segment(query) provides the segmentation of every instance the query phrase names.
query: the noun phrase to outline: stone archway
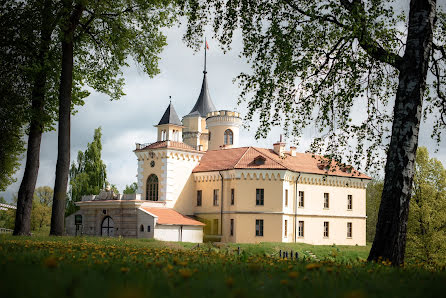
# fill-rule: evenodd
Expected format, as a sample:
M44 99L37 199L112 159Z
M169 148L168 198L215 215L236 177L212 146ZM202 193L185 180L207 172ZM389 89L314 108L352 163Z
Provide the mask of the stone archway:
M107 237L113 237L115 228L114 227L114 223L113 219L109 216L108 216L104 218L101 225L101 235Z

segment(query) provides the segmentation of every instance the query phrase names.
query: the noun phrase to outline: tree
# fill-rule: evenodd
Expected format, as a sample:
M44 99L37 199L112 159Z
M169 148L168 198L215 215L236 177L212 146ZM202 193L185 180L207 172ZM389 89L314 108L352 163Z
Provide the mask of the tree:
M125 190L124 188L123 194L132 194L136 193L136 192L138 188L138 186L136 182L133 183L129 185L126 185Z
M18 194L17 209L14 228L14 235L30 235L30 226L32 205L39 167L40 148L42 133L53 128L54 121L57 117L57 77L60 67L60 48L53 42L58 38L57 31L61 15L61 8L58 1L46 0L16 1L10 0L1 2L0 19L1 36L0 43L0 57L1 61L0 80L1 103L0 108L0 162L1 166L0 175L1 184L10 184L13 172L17 169L19 156L23 151L23 134L28 134L25 170ZM73 104L80 104L87 93L79 89L77 79L73 96Z
M255 137L265 137L273 125L282 125L298 139L308 126L313 125L317 133L310 148L314 153L321 153L340 162L345 154L349 164L368 169L380 162L380 153L386 152L384 185L375 237L368 260L389 259L395 266L404 263L407 223L419 129L424 107L424 115L433 114L436 118L433 132L438 141L442 129L446 128L445 63L446 16L437 5L436 0L411 0L407 15L395 13L391 1L373 0L333 0L315 1L293 0L237 0L233 1L219 0L203 1L183 0L189 23L185 38L191 46L196 46L202 37L203 27L212 19L216 37L224 50L229 50L235 31L240 29L244 46L242 53L251 64L252 72L239 74L238 79L243 89L239 98L249 100L247 120L258 114L260 125ZM428 70L433 74L433 81L426 81ZM352 115L352 110L360 111L359 115Z
M60 42L62 53L59 92L59 113L58 152L50 235L62 235L64 227L65 199L67 188L70 160L70 116L72 101L72 89L73 80L78 74L84 82L97 90L111 95L112 99L117 99L123 94L122 89L121 67L127 65L127 57L132 55L133 59L144 67L144 71L152 77L159 72L158 67L159 53L166 43L165 36L161 33L161 28L173 24L171 1L165 0L126 0L106 2L102 1L78 1L64 0L61 27Z
M430 265L434 265L439 263L446 264L446 258L446 170L438 159L428 157L429 153L425 147L420 147L417 151L414 180L413 195L410 204L411 211L409 216L408 227L408 245L407 249L409 257Z
M51 215L51 208L53 195L53 191L51 187L47 186L43 186L36 188L34 196L32 211L31 218L31 230L40 230L45 227L49 227L50 223Z
M27 96L29 96L29 82L22 73L24 72L23 65L27 65L28 61L23 59L23 52L28 49L23 36L14 34L18 29L21 30L29 25L25 22L17 22L17 16L27 14L22 10L23 5L14 1L2 2L0 13L0 91L0 191L4 191L15 179L12 177L20 165L19 160L21 154L24 150L24 143L22 139L23 133L23 126L26 121L24 111L27 105Z
M101 138L102 134L101 131L101 127L95 129L94 134L93 141L87 145L85 152L79 151L77 158L77 163L72 163L70 171L70 184L69 199L66 211L67 215L74 213L77 209L75 202L81 201L82 195L95 195L99 194L100 190L105 188L107 183L106 178L106 167L101 158L102 147Z
M58 49L51 46L51 40L54 35L58 17L51 14L55 5L51 0L37 0L35 1L3 1L2 6L2 23L7 25L3 27L7 34L3 35L5 42L2 52L2 56L6 53L4 62L14 67L6 67L8 77L4 83L6 87L11 87L6 93L5 99L8 108L13 107L7 116L8 121L13 123L12 128L5 135L11 145L10 149L5 150L5 157L10 159L10 165L16 163L19 151L13 149L22 145L21 135L25 125L28 136L25 170L18 194L17 208L14 231L14 235L29 235L32 204L39 166L40 145L42 134L48 124L54 119L55 111L53 103L55 82L54 78L58 68L53 58L57 57Z
M381 198L382 193L384 184L382 180L373 180L368 183L366 193L366 213L367 217L366 224L366 236L367 242L373 241L376 231L376 226L378 219L378 215Z

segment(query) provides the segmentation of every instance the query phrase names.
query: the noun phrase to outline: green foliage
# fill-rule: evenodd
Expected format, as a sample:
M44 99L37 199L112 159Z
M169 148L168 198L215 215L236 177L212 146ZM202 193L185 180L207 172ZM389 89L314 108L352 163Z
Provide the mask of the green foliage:
M444 271L428 271L418 267L395 268L379 264L368 264L352 259L348 263L327 261L318 263L310 263L305 261L285 260L259 252L254 254L247 246L242 246L242 255L238 256L233 247L217 248L202 244L198 247L190 243L177 243L140 239L84 237L16 237L0 235L1 251L0 249L2 290L5 297L40 297L42 292L47 297L156 297L321 297L441 297L446 289ZM34 277L22 279L20 288L15 282L23 275ZM295 248L304 249L305 245L293 244ZM324 250L331 251L333 247L325 246ZM264 243L250 247L262 247ZM345 249L340 247L341 252Z
M77 161L72 163L70 171L70 184L69 199L66 213L68 215L78 210L74 203L80 201L83 195L99 194L100 190L105 188L106 182L106 167L101 158L102 145L101 140L102 132L100 127L94 130L94 134L93 141L87 145L85 152L80 151L78 152Z
M111 99L118 99L124 94L122 88L124 82L122 76L121 68L128 65L128 58L132 57L137 64L141 65L146 73L151 77L159 73L158 63L161 50L166 44L166 38L161 30L172 25L176 15L173 6L174 2L169 0L119 0L117 1L83 1L84 8L80 23L74 35L75 57L75 70L74 77L80 86L87 85L102 93L109 95Z
M378 169L384 164L381 153L385 151L391 135L390 125L393 120L393 100L397 90L399 70L398 66L403 56L407 34L407 21L404 13L398 14L393 8L392 1L373 0L353 1L324 0L320 1L295 0L291 1L249 0L182 0L188 20L188 28L184 39L195 48L202 44L202 36L205 25L212 24L215 36L224 50L230 50L234 36L240 33L243 40L242 56L246 57L251 67L251 71L242 73L235 79L243 89L239 100L247 102L248 113L245 120L249 122L258 117L259 123L256 133L257 138L266 137L273 126L279 126L298 143L303 133L311 131L312 143L308 151L323 154L340 161L345 157L347 162L359 168ZM443 83L437 88L430 82L428 87L435 102L428 101L425 112L446 116L444 91L444 74L446 67L446 54L442 55L439 49L445 45L446 16L441 13L442 6L437 5L439 24L436 28L435 39L439 48L435 50L439 73L442 77ZM446 128L444 117L442 122L438 119L439 128Z
M408 228L407 253L409 260L422 262L434 265L446 264L446 170L439 160L429 157L428 150L424 147L420 147L417 152L416 161L416 170L414 180L413 195L410 204L410 210Z
M115 184L111 184L110 186L110 190L112 190L114 194L119 194L119 190L117 188Z
M373 241L375 236L377 220L378 220L378 214L381 200L381 196L383 189L384 184L382 180L373 180L368 183L366 191L366 213L367 217L366 224L366 237L367 241Z
M32 208L31 217L31 231L38 231L46 228L50 226L51 216L51 210L53 195L53 189L48 186L42 186L35 189Z
M13 229L14 227L15 211L11 209L7 209L9 210L0 210L0 228ZM10 203L6 201L3 197L0 197L0 203L9 204L11 204Z
M129 185L126 185L125 190L124 188L123 194L132 194L136 193L136 192L138 188L138 186L136 182L133 183Z

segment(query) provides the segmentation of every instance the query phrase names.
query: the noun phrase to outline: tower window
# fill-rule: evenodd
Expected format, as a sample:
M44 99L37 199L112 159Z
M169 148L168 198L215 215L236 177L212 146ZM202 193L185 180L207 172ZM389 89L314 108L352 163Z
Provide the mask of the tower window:
M233 134L232 130L228 129L224 132L224 144L227 145L232 145L233 143Z
M156 175L155 174L151 174L148 178L147 180L146 187L146 200L157 201L158 201L158 179Z

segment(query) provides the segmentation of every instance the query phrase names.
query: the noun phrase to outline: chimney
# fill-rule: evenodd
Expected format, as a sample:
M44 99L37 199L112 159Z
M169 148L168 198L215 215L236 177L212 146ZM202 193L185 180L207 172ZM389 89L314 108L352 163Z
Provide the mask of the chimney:
M292 156L296 156L296 149L298 149L294 146L290 146L290 155Z
M280 141L274 144L273 145L273 149L276 154L282 157L283 155L284 157L284 152L286 144L287 143L282 142L282 135L280 135Z

